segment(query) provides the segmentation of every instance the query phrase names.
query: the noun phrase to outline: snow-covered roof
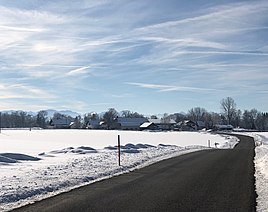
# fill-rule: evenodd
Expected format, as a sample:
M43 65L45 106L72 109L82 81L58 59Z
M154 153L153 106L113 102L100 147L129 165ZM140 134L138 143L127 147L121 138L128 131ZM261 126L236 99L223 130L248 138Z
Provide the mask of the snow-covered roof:
M201 121L198 121L196 122L199 127L204 127L205 126L205 122Z
M143 123L140 127L141 128L147 128L154 123L151 122L147 122Z
M67 118L52 118L52 124L55 125L70 126L73 121L74 120L71 120Z
M121 126L139 126L145 122L149 121L145 118L129 118L119 117L118 116L117 121Z
M148 119L150 123L151 122L155 124L176 124L176 121L173 119L168 119L164 121L165 120L159 119Z
M88 124L90 125L94 125L95 126L100 125L100 120L89 120Z
M174 119L170 119L169 122L169 124L176 124L176 121Z
M150 123L151 122L155 124L161 124L161 119L148 119Z
M233 126L231 125L215 125L216 128L221 129L233 129Z

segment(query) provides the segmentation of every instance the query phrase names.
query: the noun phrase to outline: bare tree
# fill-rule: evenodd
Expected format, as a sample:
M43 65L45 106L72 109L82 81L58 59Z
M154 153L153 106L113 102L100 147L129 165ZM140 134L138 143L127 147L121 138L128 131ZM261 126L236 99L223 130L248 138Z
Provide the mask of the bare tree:
M247 129L257 129L256 122L258 118L258 126L260 123L261 118L260 120L261 115L260 117L259 113L261 112L259 112L255 109L251 109L250 111L246 110L244 110L243 117L243 127Z
M259 112L258 112L255 122L256 129L262 131L268 130L267 129L268 118L267 114Z
M228 97L226 98L221 100L221 107L223 114L223 115L226 119L228 124L232 124L232 121L235 120L236 110L236 105L234 99L230 97Z
M36 117L36 121L37 125L38 126L42 128L46 128L47 122L46 124L46 119L47 115L48 115L46 111L39 111Z
M126 118L144 118L144 116L143 115L138 113L139 112L132 112L128 110L123 110L122 112L122 116Z
M240 127L240 126L242 122L241 117L242 119L242 112L239 108L236 112L235 118L234 123L235 121L235 126Z
M175 115L174 113L175 119L175 121L178 123L186 119L186 115L181 113L176 113Z
M80 115L75 117L74 122L72 128L76 129L80 129L82 126L82 118Z
M103 119L107 125L108 129L112 129L114 124L115 124L116 121L114 120L118 117L118 113L114 108L110 108L103 116Z
M189 119L190 119L195 122L200 121L205 121L204 119L207 112L204 108L196 107L194 108L193 108L188 111L188 115Z
M150 118L151 119L157 119L159 118L155 115L151 115Z
M84 115L83 120L83 121L82 122L82 117L81 120L83 126L81 127L85 128L86 128L86 127L90 120L91 121L95 121L100 120L100 118L99 114L98 114L95 112L90 112L92 113L88 113Z
M259 111L258 113L257 109L251 109L250 112L251 119L252 129L256 129L256 121Z
M164 115L162 119L162 122L165 123L169 123L171 119L171 117L167 114L169 113L164 113Z

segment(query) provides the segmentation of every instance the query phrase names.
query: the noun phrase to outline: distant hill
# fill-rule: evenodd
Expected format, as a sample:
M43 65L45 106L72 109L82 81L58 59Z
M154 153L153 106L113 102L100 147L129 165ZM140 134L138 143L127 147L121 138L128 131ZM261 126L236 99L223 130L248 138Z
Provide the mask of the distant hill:
M23 112L24 112L29 115L33 116L37 114L38 113L30 111L16 110L3 110L5 111L0 111L0 112L8 114L13 114L11 113L20 112L18 113Z
M80 115L82 115L78 113L73 111L67 110L61 110L47 109L49 110L44 110L42 111L46 111L48 115L47 116L48 118L52 118L55 113L58 113L73 117L74 118ZM0 112L10 114L12 113L19 112L24 112L28 114L29 115L33 116L37 115L38 112L27 111L19 110L7 110L3 111Z
M82 115L78 113L73 111L67 110L62 110L58 111L58 110L49 109L47 110L43 110L46 111L48 115L46 116L50 117L54 117L52 116L56 113L59 113L65 115L70 116L74 118L80 115Z

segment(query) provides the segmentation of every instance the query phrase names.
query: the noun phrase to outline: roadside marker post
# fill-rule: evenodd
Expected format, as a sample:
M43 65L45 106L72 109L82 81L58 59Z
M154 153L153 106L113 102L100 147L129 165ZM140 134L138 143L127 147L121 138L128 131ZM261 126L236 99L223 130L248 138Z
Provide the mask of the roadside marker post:
M121 158L120 151L120 135L118 135L118 162L119 166L121 166L120 161L120 156Z
M0 111L0 134L1 132L2 124L1 120L3 119L1 117L2 115Z

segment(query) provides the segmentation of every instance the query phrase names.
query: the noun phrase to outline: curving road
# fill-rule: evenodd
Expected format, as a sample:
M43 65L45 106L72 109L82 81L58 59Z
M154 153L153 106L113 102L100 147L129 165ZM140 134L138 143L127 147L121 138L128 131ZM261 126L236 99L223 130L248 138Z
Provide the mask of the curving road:
M254 159L254 143L253 139L245 136L239 136L241 142L237 145L235 149L225 150L219 150L215 149L196 152L163 161L128 174L123 175L89 185L36 203L16 210L14 211L27 211L31 212L42 211L62 211L66 212L71 211L117 211L160 211L228 211L244 212L251 211L255 211L256 201L254 170L253 157Z

